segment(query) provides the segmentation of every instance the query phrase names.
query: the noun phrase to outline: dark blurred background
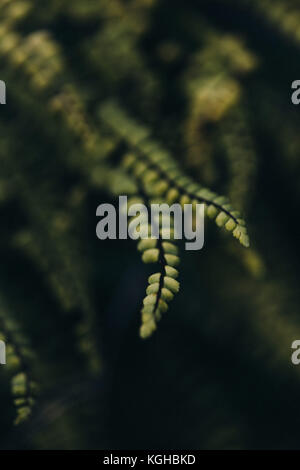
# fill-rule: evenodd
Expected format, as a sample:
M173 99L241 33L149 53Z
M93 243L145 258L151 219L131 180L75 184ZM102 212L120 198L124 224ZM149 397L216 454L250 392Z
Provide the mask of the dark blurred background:
M300 337L299 246L300 110L291 103L291 82L300 78L300 2L295 0L216 1L98 0L51 0L47 2L28 0L0 0L0 79L7 83L7 104L0 107L0 319L6 332L13 328L13 337L25 344L30 373L39 386L39 396L29 419L17 426L10 382L16 361L0 367L0 449L298 449L300 433L300 368L291 363L291 343ZM150 339L139 338L140 309L151 268L142 263L133 240L98 240L95 235L97 206L103 202L114 202L115 194L123 192L119 163L123 146L107 131L98 114L102 104L108 98L116 99L128 114L151 129L152 133L196 181L230 198L233 206L242 211L248 226L252 246L247 250L209 221L205 226L205 246L200 252L182 251L180 270L181 289Z

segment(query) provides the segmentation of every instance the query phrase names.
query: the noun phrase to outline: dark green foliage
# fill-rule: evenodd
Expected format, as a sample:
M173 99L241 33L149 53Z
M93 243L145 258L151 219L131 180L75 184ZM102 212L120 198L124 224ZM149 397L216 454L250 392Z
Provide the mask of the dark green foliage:
M299 304L299 232L298 221L300 164L299 111L290 101L290 83L299 77L300 18L298 2L278 0L207 0L199 2L144 0L53 0L44 3L31 0L0 0L0 79L7 83L7 104L0 107L0 285L0 337L7 345L7 365L0 365L0 448L50 449L95 448L219 449L237 448L299 448L299 369L290 362L292 340L300 339ZM97 240L95 232L97 206L103 202L114 203L119 195L128 195L128 205L141 201L148 207L153 202L205 204L205 213L220 229L206 223L204 249L199 252L180 252L181 245L173 236L167 240L161 223L158 240ZM251 249L244 218L251 235Z

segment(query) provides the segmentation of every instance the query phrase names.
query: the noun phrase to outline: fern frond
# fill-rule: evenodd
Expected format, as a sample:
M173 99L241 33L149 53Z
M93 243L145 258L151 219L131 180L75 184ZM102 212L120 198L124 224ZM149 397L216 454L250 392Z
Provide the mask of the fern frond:
M108 102L100 107L100 115L106 124L126 142L129 148L133 149L133 153L126 156L124 163L126 167L140 182L146 192L151 196L164 196L167 202L178 202L185 204L194 202L205 203L207 216L215 221L219 227L223 227L237 238L243 246L249 247L249 239L245 222L238 211L233 208L226 197L220 196L196 183L184 174L170 154L164 149L155 140L151 139L149 130L128 117L124 111L114 102Z
M148 280L148 286L146 290L146 296L143 301L143 307L141 312L142 316L142 324L140 330L140 335L142 338L146 338L150 336L156 328L157 321L159 321L162 313L165 313L168 309L168 303L173 299L175 294L179 291L179 282L175 279L178 275L178 270L167 264L164 254L163 242L158 247L158 254L161 264L161 269L157 272L151 275Z
M168 310L168 305L179 290L179 284L177 280L178 274L177 266L179 265L180 259L178 255L178 248L175 243L173 237L174 231L171 226L165 233L162 223L163 219L158 220L159 228L159 234L158 238L150 238L151 232L151 226L147 223L142 229L149 238L142 238L138 243L137 248L142 256L142 261L146 264L158 264L160 269L149 277L146 291L146 295L143 301L143 307L141 311L142 323L140 329L140 335L143 339L149 337L155 331L157 322L161 319L161 314ZM127 204L129 209L133 204L144 203L148 209L151 202L146 195L140 196L139 194L129 198Z
M178 272L176 268L179 264L178 249L172 240L166 241L161 237L157 239L149 239L141 240L138 245L138 249L142 254L142 259L144 263L159 263L160 267L159 271L151 275L148 280L148 286L146 290L146 296L143 301L143 307L141 312L142 316L142 324L140 330L140 334L143 339L149 337L156 328L157 321L159 321L162 313L165 313L168 309L168 303L171 302L175 295L179 290L179 282L176 280L178 276Z
M3 302L0 300L0 339L6 343L6 366L13 375L11 381L11 392L13 397L17 415L15 421L16 425L20 424L29 418L36 400L37 389L37 385L32 376L30 362L32 359L32 353L24 336L16 322L10 318L11 316Z

